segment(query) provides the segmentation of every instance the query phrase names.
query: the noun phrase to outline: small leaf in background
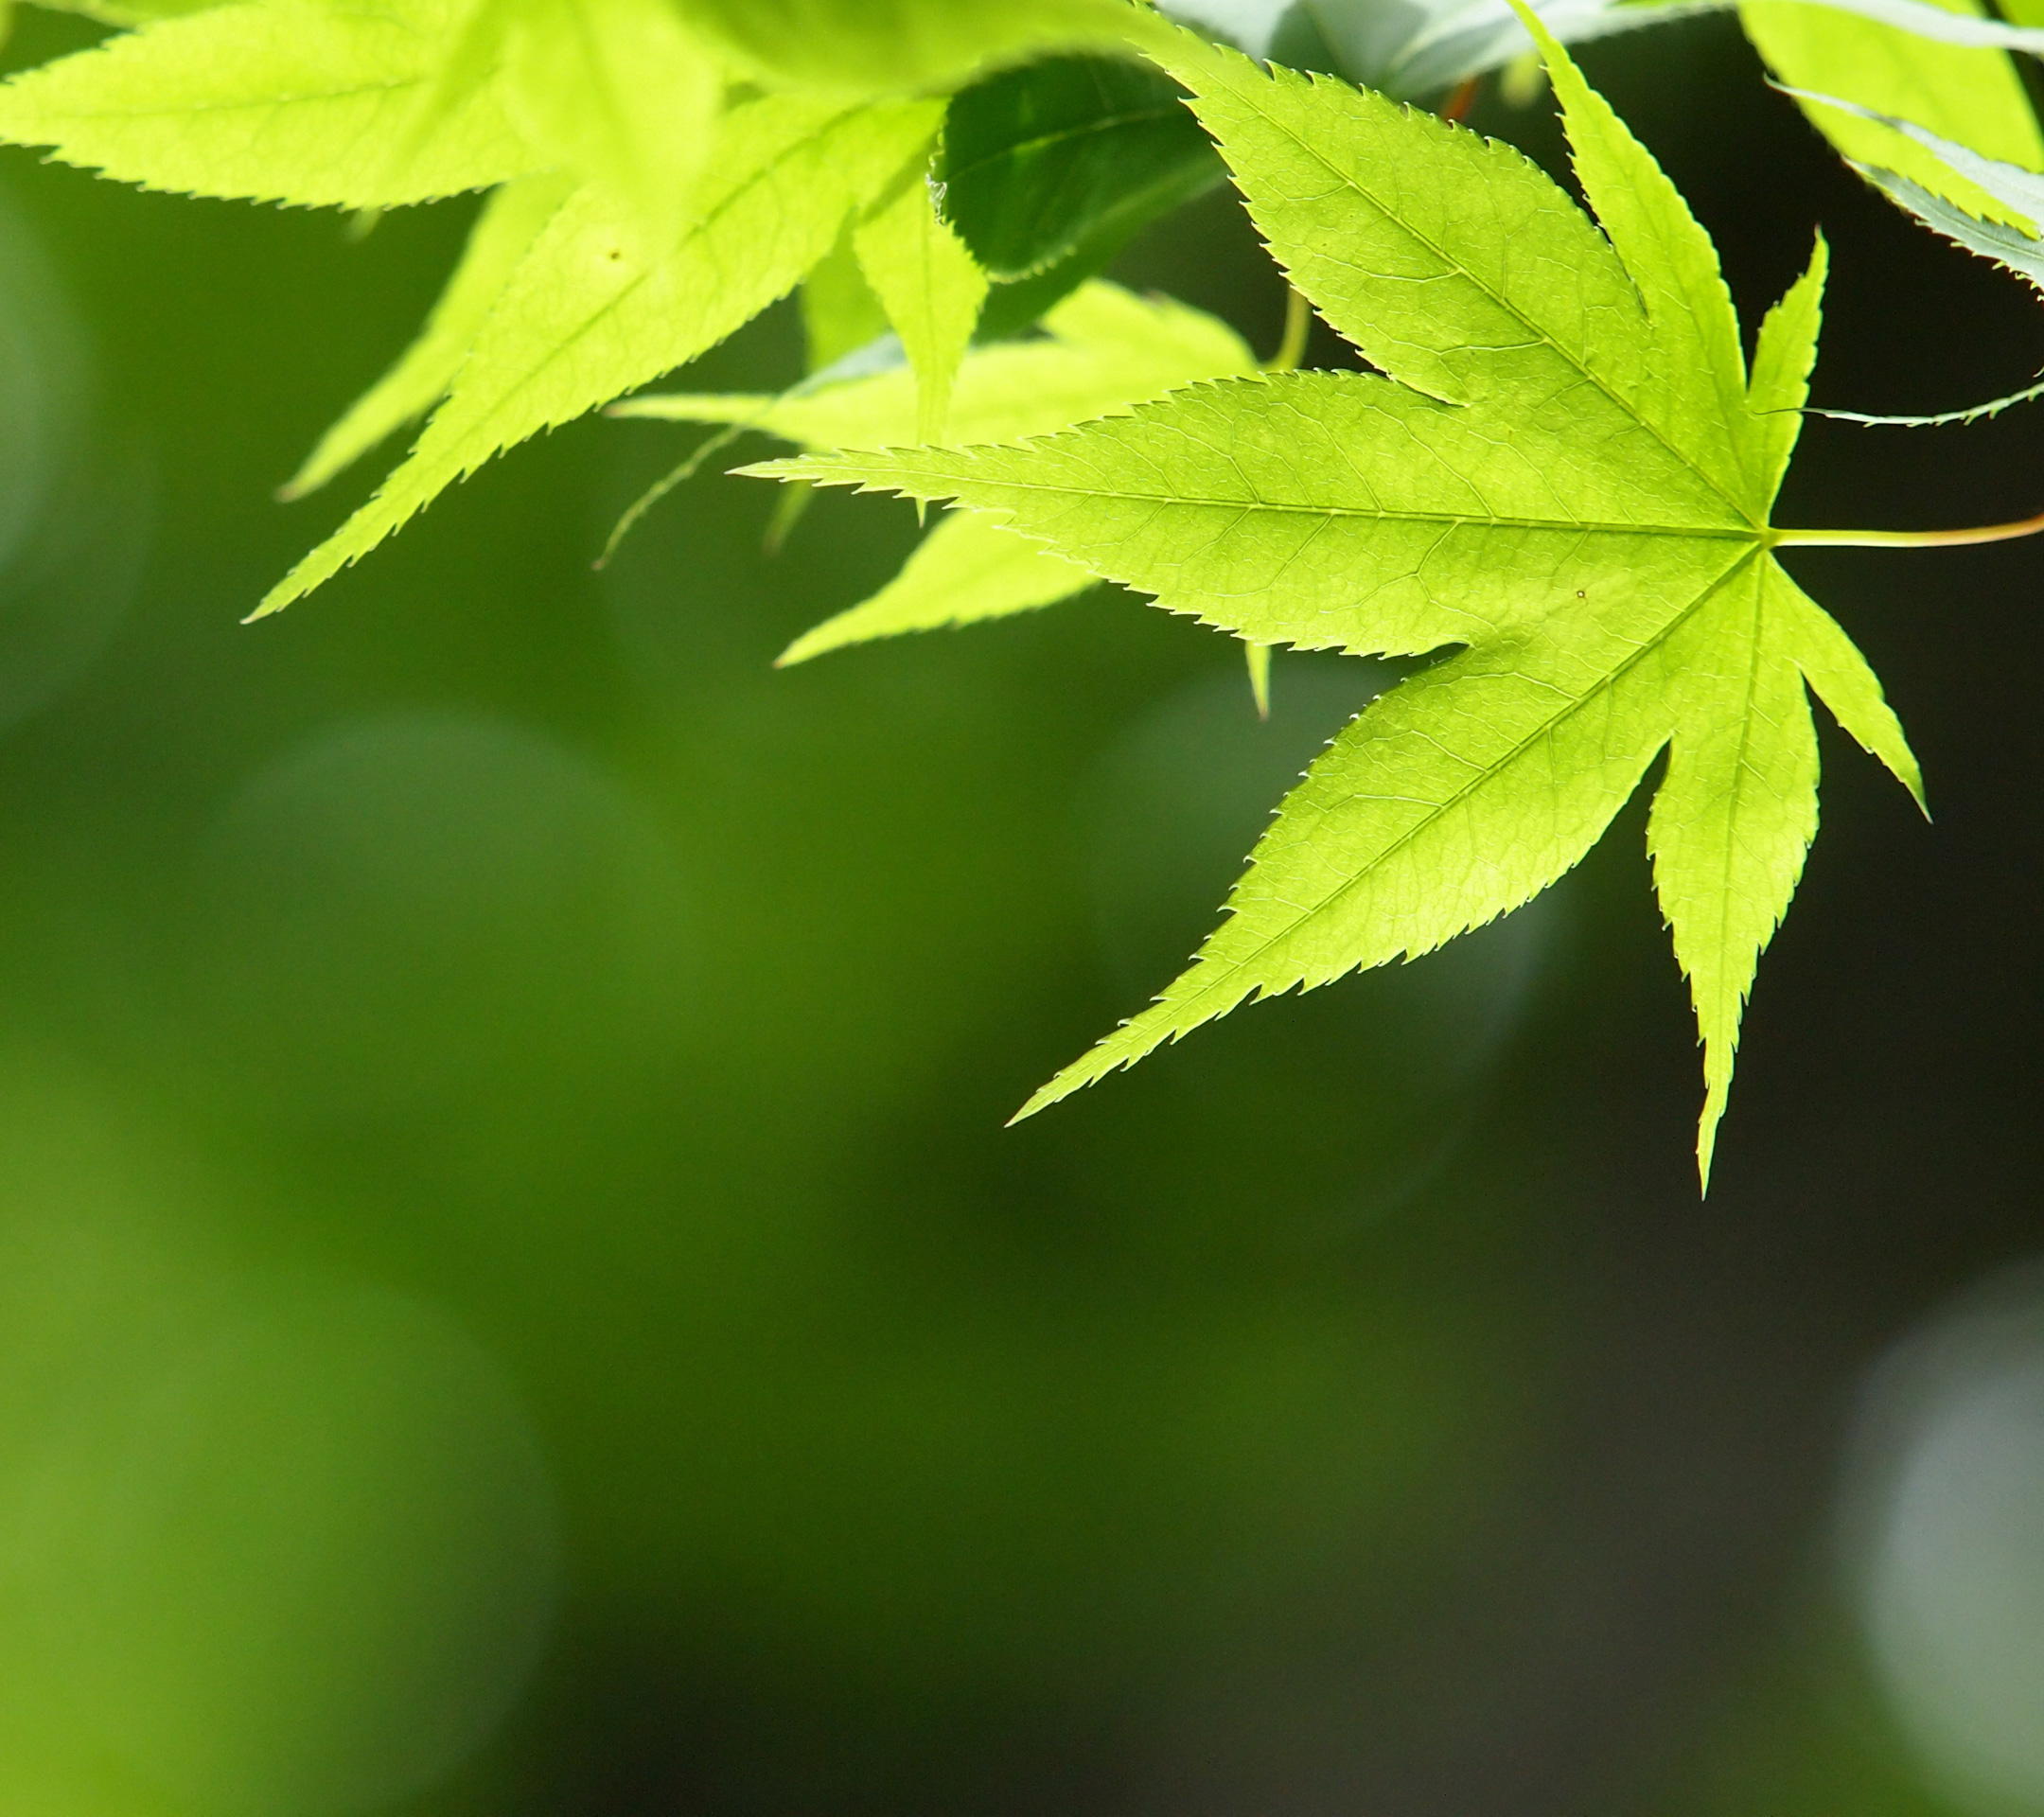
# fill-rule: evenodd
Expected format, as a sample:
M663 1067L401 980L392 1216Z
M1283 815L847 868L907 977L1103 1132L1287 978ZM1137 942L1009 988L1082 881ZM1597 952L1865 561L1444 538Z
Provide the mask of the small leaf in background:
M293 500L314 491L396 430L427 415L446 394L476 337L520 265L570 194L572 180L553 174L520 180L494 192L476 221L460 264L419 336L396 364L332 427L281 493Z
M2044 223L2044 175L2031 168L1982 156L1968 146L1939 135L1909 120L1891 117L1832 96L1788 90L1798 100L1876 122L1936 157L1956 177L1977 187L2031 228L2021 238L2034 239ZM1876 181L1896 177L1894 172L1861 168Z
M1894 171L1922 188L1940 194L1974 214L1999 219L2001 213L1993 200L1929 151L1875 115L1910 120L1982 156L2032 169L2044 169L2044 140L2013 59L2005 50L1951 45L1830 8L1775 0L1752 0L1740 9L1746 31L1781 84L1852 103L1852 113L1806 99L1802 105L1812 121L1848 160ZM1968 0L1950 0L1946 9L1971 17L1982 10Z
M0 86L0 141L51 148L56 158L147 187L205 196L363 209L404 205L495 185L535 169L537 158L486 85L468 94L423 135L412 132L414 114L451 40L457 18L445 0L397 0L379 12L241 4L167 20L18 76Z
M916 441L937 441L943 436L956 374L976 331L988 291L987 276L958 236L938 217L926 174L927 159L919 153L890 193L854 229L853 243L862 273L901 342L920 389Z
M2044 238L2022 225L1981 219L1894 171L1858 165L1860 173L1921 222L1967 250L2000 264L2044 293ZM1945 163L1956 181L1971 185L2000 203L2017 221L2044 223L2044 176L2019 167L1989 159L1908 121L1878 115L1835 97L1797 93L1798 100L1875 120ZM1898 415L1827 409L1813 414L1869 426L1931 427L1978 421L2044 395L2042 381L1980 405L1929 415Z
M1255 374L1255 354L1225 323L1169 299L1146 300L1097 280L1051 310L1043 339L982 345L961 366L948 431L954 443L1017 440L1124 412L1137 402L1203 379ZM1073 597L1095 584L1096 575L983 519L959 512L937 524L899 576L879 593L804 634L780 660L787 665L862 641L1011 616ZM816 450L909 442L918 410L908 375L897 370L848 382L802 388L787 397L674 395L641 397L616 408L617 415L742 426Z
M812 455L759 468L786 479L887 487L924 500L956 499L1084 566L1256 643L1443 658L1387 692L1341 734L1278 812L1217 932L1163 997L1031 1098L1030 1114L1245 1002L1427 952L1524 904L1583 857L1664 750L1670 754L1651 820L1656 883L1704 1038L1706 1087L1697 1160L1706 1185L1755 964L1795 890L1817 819L1809 689L1921 799L1915 762L1864 661L1777 563L1769 515L1795 440L1818 329L1824 253L1765 324L1749 379L1738 324L1711 243L1673 185L1553 39L1536 26L1583 185L1604 231L1516 152L1369 93L1270 68L1183 34L1166 63L1191 90L1273 251L1297 289L1384 374L1290 373L1205 385L1028 446Z
M678 231L692 200L695 182L711 151L726 79L702 40L687 28L667 0L521 0L509 21L504 48L506 105L521 131L555 162L607 188L662 242Z

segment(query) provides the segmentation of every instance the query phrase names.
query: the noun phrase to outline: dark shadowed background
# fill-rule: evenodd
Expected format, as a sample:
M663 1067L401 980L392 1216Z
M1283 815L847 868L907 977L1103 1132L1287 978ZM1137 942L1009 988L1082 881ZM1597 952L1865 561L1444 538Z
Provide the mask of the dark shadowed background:
M2038 1130L2044 549L1796 553L1790 564L1882 671L1927 769L1936 823L1825 724L1824 834L1760 979L1710 1201L1696 1198L1694 1029L1648 888L1641 803L1550 898L1435 960L1246 1012L1014 1132L1001 1123L1032 1087L1172 976L1290 779L1384 678L1366 662L1279 656L1272 721L1256 722L1236 644L1105 591L1018 623L870 647L778 675L774 652L887 577L916 534L907 507L830 495L768 561L769 486L710 477L673 496L598 576L590 562L621 507L687 449L690 431L590 420L514 453L320 597L255 628L236 622L374 479L285 508L270 496L326 422L403 345L455 256L464 205L380 222L134 194L9 151L0 171L0 1809L57 1817L870 1817L1056 1812L1061 1817L2011 1817L2044 1809L2044 1299ZM2015 389L2044 361L2037 300L1907 222L1828 155L1722 21L1591 49L1584 62L1694 199L1750 320L1800 271L1820 221L1836 255L1820 402L1932 411ZM1806 525L1927 527L2021 517L2044 503L2044 412L1925 434L1812 425L1782 514ZM1282 292L1237 209L1218 196L1148 236L1117 268L1278 342ZM786 309L704 363L705 386L780 385L800 368ZM1559 167L1554 122L1485 96L1474 119ZM7 57L38 62L88 28L30 15Z

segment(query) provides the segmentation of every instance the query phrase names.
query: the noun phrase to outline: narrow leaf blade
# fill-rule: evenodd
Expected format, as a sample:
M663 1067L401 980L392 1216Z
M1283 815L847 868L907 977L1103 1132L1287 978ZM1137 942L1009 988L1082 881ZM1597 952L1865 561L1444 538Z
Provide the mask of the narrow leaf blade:
M821 624L795 641L778 660L777 666L790 666L853 644L921 631L965 626L1041 609L1071 598L1097 584L1093 574L981 519L960 512L943 519L923 541L899 575L872 597Z

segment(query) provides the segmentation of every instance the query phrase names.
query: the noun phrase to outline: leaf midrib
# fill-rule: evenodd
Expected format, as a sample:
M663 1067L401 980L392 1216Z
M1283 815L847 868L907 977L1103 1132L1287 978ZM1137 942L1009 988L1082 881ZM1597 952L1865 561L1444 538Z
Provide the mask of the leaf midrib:
M365 80L349 87L266 95L258 97L185 103L155 108L124 106L97 109L74 107L42 109L42 118L97 122L140 120L256 111L273 112L281 107L381 98L422 87L428 79L426 73L386 79Z
M1595 387L1630 419L1639 424L1743 520L1756 528L1764 527L1687 450L1674 443L1660 427L1645 418L1591 366L1571 355L1551 333L1531 319L1512 299L1489 286L1432 238L1393 212L1357 175L1335 165L1313 145L1260 104L1260 96L1247 96L1240 88L1234 89L1266 122L1324 168L1334 179L1366 199L1384 220L1391 221L1479 291L1522 323L1533 336ZM1629 273L1626 279L1647 320L1652 319Z
M1766 544L1766 535L1758 526L1736 525L1699 526L1648 523L1610 523L1592 520L1367 508L1358 506L1277 503L1267 501L1198 497L1187 494L1129 492L1008 479L974 478L965 483L1013 491L1048 494L1080 500L1139 503L1162 507L1183 507L1362 520L1433 523L1489 529L1518 529L1576 535L1647 536L1720 541L1753 542L1757 550ZM906 490L894 481L862 482L862 489ZM991 503L978 507L983 510L1007 508ZM796 476L830 479L829 473ZM960 497L956 490L935 496Z

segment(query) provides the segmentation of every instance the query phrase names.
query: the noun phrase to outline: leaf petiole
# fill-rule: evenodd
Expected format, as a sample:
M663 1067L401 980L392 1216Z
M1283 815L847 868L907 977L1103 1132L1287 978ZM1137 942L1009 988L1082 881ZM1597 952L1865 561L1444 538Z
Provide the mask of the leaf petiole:
M2044 511L2020 520L1995 525L1940 531L1788 530L1773 532L1771 540L1775 547L1808 547L1927 548L1971 546L2016 540L2044 532Z

